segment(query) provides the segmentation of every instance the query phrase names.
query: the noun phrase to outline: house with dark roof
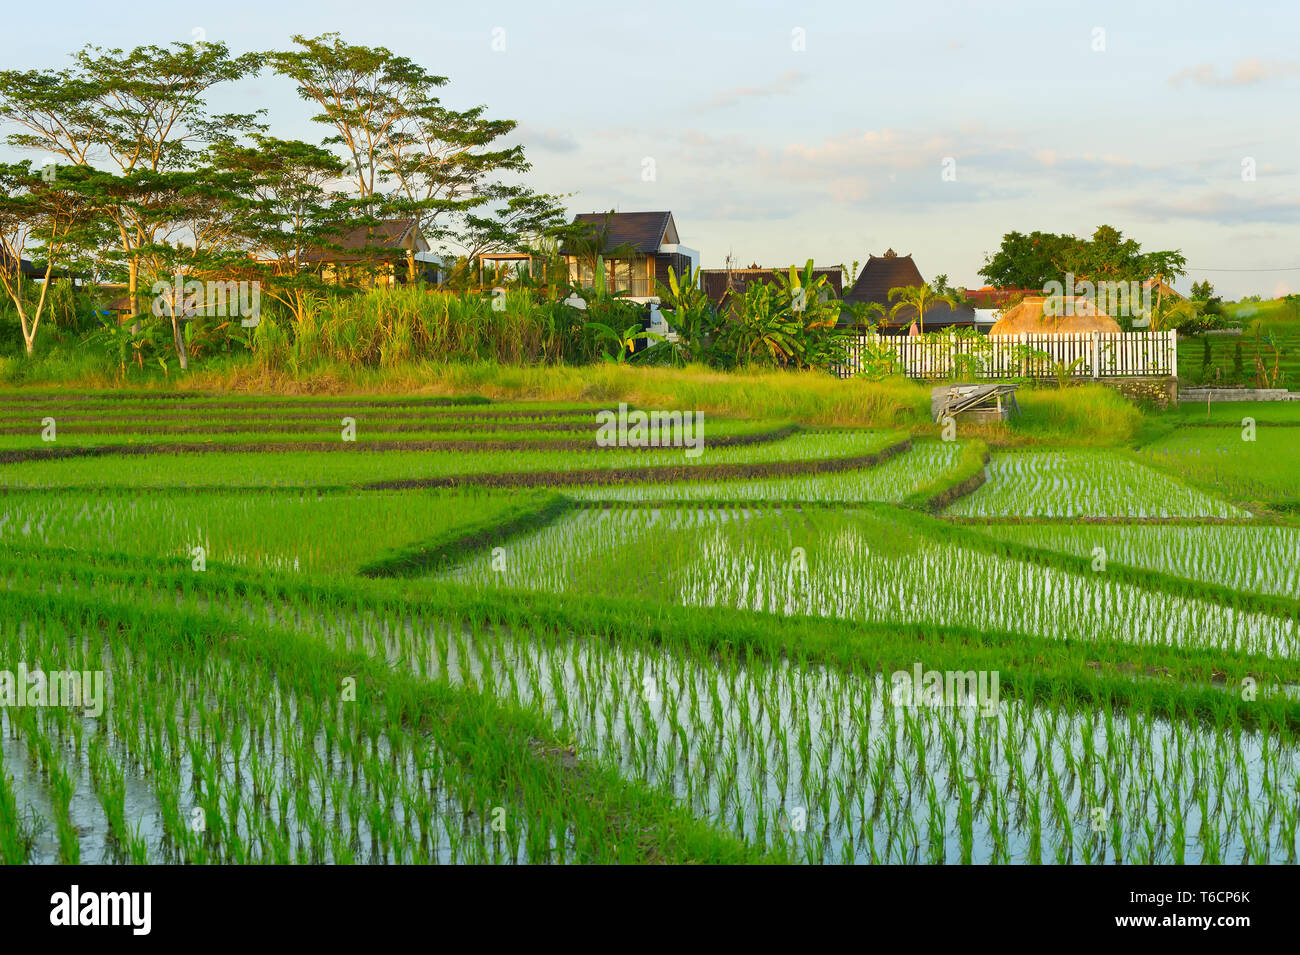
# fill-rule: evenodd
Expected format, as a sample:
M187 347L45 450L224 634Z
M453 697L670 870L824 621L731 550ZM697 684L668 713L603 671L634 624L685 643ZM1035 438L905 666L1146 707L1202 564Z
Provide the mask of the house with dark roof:
M17 258L17 271L23 278L32 279L44 279L44 271L36 268L30 260L23 258ZM0 248L0 268L11 273L15 272L15 259L6 249Z
M890 290L899 287L918 287L926 283L911 255L899 256L892 248L879 257L870 255L850 290L842 297L846 303L875 303L884 307L886 316L897 302L889 299ZM936 302L925 308L923 320L926 331L937 331L952 327L975 327L975 310L969 306L954 307L945 302ZM876 320L882 333L906 333L917 318L915 308L909 306L902 309L896 317ZM851 312L846 309L841 312L841 324L852 324Z
M382 220L374 225L357 226L331 239L329 244L337 248L309 252L303 256L304 263L313 268L319 267L322 279L342 283L364 285L389 285L405 283L408 279L414 262L417 270L422 268L421 256L427 255L430 248L414 218Z
M787 272L789 269L765 268L753 264L747 268L705 269L700 271L700 286L717 306L722 306L727 298L734 294L743 294L753 283L770 284L775 281L775 272ZM836 298L842 295L843 269L839 266L820 268L814 266L814 278L824 275Z
M575 215L572 225L590 237L600 239L600 250L606 274L606 288L612 292L626 291L632 300L656 299L658 284L668 285L670 267L680 279L699 267L700 253L681 244L672 212L587 213ZM593 283L593 261L573 242L569 242L559 250L569 266L570 281L581 287L591 287Z

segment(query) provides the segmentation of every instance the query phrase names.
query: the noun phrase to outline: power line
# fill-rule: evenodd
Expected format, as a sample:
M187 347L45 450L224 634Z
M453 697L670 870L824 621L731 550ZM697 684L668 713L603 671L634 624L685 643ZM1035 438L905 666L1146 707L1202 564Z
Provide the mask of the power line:
M1208 268L1187 266L1188 271L1232 272L1266 272L1289 271L1300 271L1300 266L1292 267L1266 268Z

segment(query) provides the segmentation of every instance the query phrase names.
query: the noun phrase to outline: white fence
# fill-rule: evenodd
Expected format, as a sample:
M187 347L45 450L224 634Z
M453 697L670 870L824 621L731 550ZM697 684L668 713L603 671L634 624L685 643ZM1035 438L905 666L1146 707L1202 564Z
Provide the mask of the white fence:
M1065 374L1075 378L1166 377L1177 375L1177 338L1175 330L1109 333L1098 332L1063 334L1023 333L1015 335L958 337L945 335L918 337L863 334L847 340L848 362L836 370L841 378L850 378L866 370L878 373L891 369L912 378L995 380L1015 378L1050 378Z

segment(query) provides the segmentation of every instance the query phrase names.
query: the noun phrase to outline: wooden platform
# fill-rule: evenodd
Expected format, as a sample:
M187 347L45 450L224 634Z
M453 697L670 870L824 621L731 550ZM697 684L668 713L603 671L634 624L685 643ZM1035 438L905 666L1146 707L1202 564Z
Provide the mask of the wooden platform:
M1014 393L1018 386L1014 384L990 383L956 383L932 388L931 411L932 419L937 422L948 416L978 423L1005 421L1011 412L1020 414Z

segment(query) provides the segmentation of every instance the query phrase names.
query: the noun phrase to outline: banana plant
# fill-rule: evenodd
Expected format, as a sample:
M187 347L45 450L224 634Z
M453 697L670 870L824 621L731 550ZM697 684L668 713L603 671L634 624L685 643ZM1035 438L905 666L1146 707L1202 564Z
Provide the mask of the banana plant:
M138 327L119 322L116 317L100 318L101 329L90 336L90 341L100 345L108 355L118 362L121 377L125 378L127 362L133 358L142 371L144 366L144 349L154 344L152 330L142 324Z
M741 364L755 363L782 366L793 363L797 360L800 350L801 322L794 317L789 301L772 285L756 282L737 298L733 312L735 326L730 335L734 343L734 352Z
M634 341L639 338L645 338L660 342L664 342L664 336L644 330L640 322L633 323L620 333L610 326L599 322L589 321L584 326L592 330L599 340L614 345L613 354L607 353L602 355L603 360L610 363L625 364L633 354Z
M689 271L680 278L670 266L667 286L659 282L658 289L659 296L671 318L672 329L677 334L674 340L664 339L647 350L644 360L681 366L702 359L710 338L716 333L718 318L716 309L705 291L700 287L699 270Z

